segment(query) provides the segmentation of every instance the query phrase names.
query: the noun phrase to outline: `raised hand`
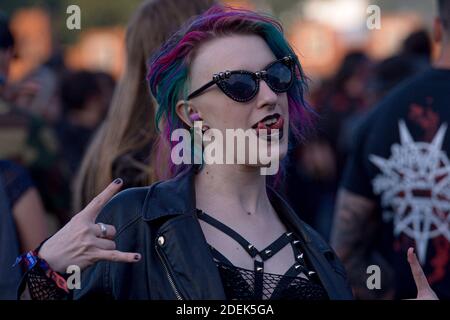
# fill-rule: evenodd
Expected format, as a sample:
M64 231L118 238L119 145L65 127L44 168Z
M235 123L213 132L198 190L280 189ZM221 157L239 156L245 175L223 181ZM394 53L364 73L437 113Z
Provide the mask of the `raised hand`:
M39 256L43 259L45 259L52 269L58 272L64 273L69 265L77 265L82 270L100 260L107 260L119 262L126 262L130 263L139 261L141 257L140 253L123 252L116 250L116 245L113 240L117 231L114 226L99 223L95 225L95 220L103 207L121 187L123 183L121 179L117 179L110 184L97 196L80 212L76 215L60 230L43 244L39 251Z
M414 250L411 246L407 252L407 258L410 265L411 269L417 289L417 298L414 300L439 300L435 293L431 288L424 273L415 253L414 254Z

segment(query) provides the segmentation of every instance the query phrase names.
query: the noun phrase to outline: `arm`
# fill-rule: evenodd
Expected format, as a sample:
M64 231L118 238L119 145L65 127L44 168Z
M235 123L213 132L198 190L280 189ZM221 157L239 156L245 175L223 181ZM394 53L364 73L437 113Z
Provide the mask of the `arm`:
M345 266L356 298L363 299L386 298L393 298L391 289L388 285L392 283L392 273L391 268L382 257L371 249L378 225L376 214L376 206L375 202L367 198L351 192L345 189L341 189L338 195L335 217L331 238L331 243L339 257ZM381 270L382 283L381 290L368 290L366 283L368 276L366 270L369 265L378 265Z
M37 247L42 241L48 237L48 229L44 209L36 188L33 187L28 189L16 202L12 210L17 229L22 251L28 251Z

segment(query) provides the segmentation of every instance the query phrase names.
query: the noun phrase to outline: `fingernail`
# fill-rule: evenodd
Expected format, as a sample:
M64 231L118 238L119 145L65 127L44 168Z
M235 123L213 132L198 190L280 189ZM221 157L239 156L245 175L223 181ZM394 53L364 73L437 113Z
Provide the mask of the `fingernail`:
M139 256L141 255L137 254L134 256L134 260L139 261L141 257Z
M121 184L123 182L121 178L118 178L114 180L114 183L117 184Z

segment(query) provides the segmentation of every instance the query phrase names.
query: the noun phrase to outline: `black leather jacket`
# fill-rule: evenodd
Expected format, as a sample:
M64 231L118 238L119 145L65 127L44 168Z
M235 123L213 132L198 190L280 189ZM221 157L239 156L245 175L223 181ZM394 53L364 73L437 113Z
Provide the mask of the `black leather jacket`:
M226 299L218 270L215 264L199 223L195 215L195 193L193 179L194 174L192 170L170 180L156 183L149 187L128 189L115 196L105 207L99 216L98 221L114 225L117 231L116 242L118 250L142 253L142 260L136 263L99 262L82 273L81 289L75 291L75 298L150 299ZM281 219L289 229L295 233L304 243L304 251L318 275L330 299L352 299L352 294L347 282L344 268L333 251L315 231L299 219L290 207L273 189L269 188L269 196Z

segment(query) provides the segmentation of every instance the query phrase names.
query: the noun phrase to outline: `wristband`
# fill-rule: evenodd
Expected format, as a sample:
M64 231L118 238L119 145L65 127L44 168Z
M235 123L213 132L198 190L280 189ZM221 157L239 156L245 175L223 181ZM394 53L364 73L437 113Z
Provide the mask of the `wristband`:
M52 269L46 261L38 256L38 252L39 248L38 249L30 251L16 258L16 260L13 266L17 266L19 264L25 265L28 272L32 270L37 268L41 270L45 274L47 278L52 280L56 285L59 288L63 290L67 293L69 293L66 281L62 275Z

